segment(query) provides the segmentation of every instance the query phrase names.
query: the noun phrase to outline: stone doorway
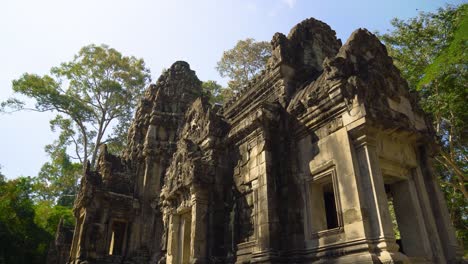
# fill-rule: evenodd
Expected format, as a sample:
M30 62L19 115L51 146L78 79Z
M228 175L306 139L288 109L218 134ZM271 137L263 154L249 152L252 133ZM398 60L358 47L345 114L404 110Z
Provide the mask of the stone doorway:
M113 255L122 256L124 251L126 232L126 228L127 226L125 222L121 221L112 221L111 228L111 234L110 234L108 254Z
M389 207L389 211L393 226L396 242L400 246L399 251L407 256L412 260L424 260L428 256L425 248L424 241L427 241L427 237L421 228L422 228L424 220L419 218L421 217L419 204L412 183L411 179L401 179L385 176L385 190Z

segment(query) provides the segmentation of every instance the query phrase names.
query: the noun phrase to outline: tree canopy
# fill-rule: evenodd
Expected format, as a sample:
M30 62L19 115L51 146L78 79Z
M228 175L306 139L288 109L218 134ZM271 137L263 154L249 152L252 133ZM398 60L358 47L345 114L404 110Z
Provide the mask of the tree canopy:
M82 174L81 163L72 162L64 149L60 149L58 152L50 155L51 160L45 163L41 168L37 176L33 178L34 190L34 199L37 201L52 201L58 205L72 207L76 194L78 190L77 179L79 179Z
M59 66L51 68L50 75L40 76L36 74L25 73L18 79L13 81L13 89L15 93L34 99L36 103L33 108L27 108L24 102L14 98L2 103L3 110L23 110L28 109L42 112L47 111L57 112L56 118L51 121L51 129L60 129L61 133L59 139L47 147L50 152L58 151L71 145L74 149L74 157L82 164L89 159L94 166L99 145L103 143L109 143L120 144L125 141L125 135L137 101L150 79L150 74L142 59L124 56L119 52L105 45L88 45L81 49L72 61L63 63ZM116 121L119 124L112 127L113 133L106 138L106 133Z
M224 52L221 59L217 64L216 68L222 77L229 77L228 88L235 94L239 92L242 87L262 70L264 69L267 61L271 54L271 48L269 43L264 41L257 42L252 38L248 38L244 40L239 40L233 48Z
M116 50L105 45L89 45L82 48L74 57L72 61L63 63L56 67L51 68L50 73L42 76L30 73L24 73L19 79L13 80L13 91L17 94L35 100L34 107L28 107L25 102L17 98L11 98L1 104L2 111L9 112L24 110L30 110L42 112L49 111L57 114L50 122L51 130L60 132L58 138L52 143L46 146L46 151L52 160L43 165L35 182L38 198L47 200L54 199L62 205L71 205L76 191L77 182L88 159L93 167L96 161L99 146L104 143L108 143L110 151L117 152L122 149L126 141L126 134L138 100L150 80L150 71L146 68L143 60L130 56L124 56Z
M211 80L209 80L202 83L202 87L204 95L208 97L211 104L224 104L227 100L233 96L233 92L231 89L222 87L222 86L215 81Z
M34 220L35 215L34 204L30 196L33 191L32 179L28 177L20 177L14 180L7 181L0 177L0 262L4 263L33 264L45 263L45 259L49 243L53 236L37 225Z

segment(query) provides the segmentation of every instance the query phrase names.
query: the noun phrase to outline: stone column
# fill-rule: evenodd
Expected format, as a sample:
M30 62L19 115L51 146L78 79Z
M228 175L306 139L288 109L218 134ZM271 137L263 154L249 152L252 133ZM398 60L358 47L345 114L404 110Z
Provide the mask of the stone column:
M458 244L453 227L450 221L450 218L446 203L435 176L434 176L432 160L429 156L427 147L421 146L418 150L418 165L417 175L419 178L419 187L424 188L422 192L428 195L424 208L428 218L434 225L433 231L437 231L429 234L432 242L433 251L438 250L434 254L441 262L452 263L456 263L463 257L463 249ZM436 243L437 239L440 243ZM442 249L443 253L439 251Z
M168 231L167 246L166 263L176 263L178 244L177 238L178 239L177 235L179 231L178 229L179 227L180 216L178 215L172 214L169 216Z
M362 210L364 215L365 229L366 236L370 244L371 249L378 257L382 263L392 263L396 261L407 263L408 261L407 257L398 252L398 246L396 243L393 230L383 178L376 149L376 141L374 136L366 129L361 127L353 131L352 135L358 166L356 174L360 185L359 191L361 192L360 197L363 206Z
M192 194L191 201L192 205L191 212L191 243L190 263L208 263L207 256L207 242L208 236L207 232L208 218L208 201L206 192L201 190L202 187L192 187Z
M77 252L77 257L79 260L83 260L87 258L89 253L88 250L90 241L89 240L92 222L91 219L91 215L88 209L87 208L82 216L81 215L82 219L81 230L79 234Z
M391 188L394 204L394 208L397 219L403 246L405 254L410 257L426 258L430 259L430 254L429 239L425 229L425 225L413 180L411 175L408 180L405 180L392 184Z
M445 263L445 258L444 253L442 247L441 241L437 233L437 225L432 212L429 197L431 195L427 191L426 185L422 176L421 169L418 165L413 175L413 179L414 187L418 196L419 202L421 209L422 218L424 219L425 227L428 236L428 240L430 248L430 254L436 263Z
M83 231L84 218L85 216L84 214L80 214L77 218L76 216L77 222L75 226L71 249L70 256L69 260L73 263L79 258L79 255L81 248L80 248Z
M255 221L257 236L257 244L254 250L252 258L253 263L257 262L268 263L272 262L275 258L278 241L278 228L279 220L277 212L276 189L274 175L274 168L272 162L270 145L265 137L265 133L263 133L263 147L257 144L258 150L258 156L259 163L257 167L258 173L257 201L254 210L256 210L256 221Z

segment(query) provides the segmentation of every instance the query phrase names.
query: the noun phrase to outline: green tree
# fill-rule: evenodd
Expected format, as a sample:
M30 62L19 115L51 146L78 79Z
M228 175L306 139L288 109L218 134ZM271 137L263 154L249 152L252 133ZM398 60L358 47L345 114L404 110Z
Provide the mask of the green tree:
M216 68L222 77L229 77L230 79L227 87L235 94L239 92L244 85L265 68L266 63L271 54L271 48L269 43L264 41L258 42L251 38L246 38L248 39L238 41L234 48L224 52L221 59L217 64Z
M73 201L78 179L88 159L94 167L99 147L102 143L107 143L111 151L117 152L122 149L125 144L127 131L138 100L145 87L150 80L150 74L143 60L132 56L128 57L105 45L88 45L81 49L72 61L63 63L59 66L51 68L50 75L39 76L35 74L25 73L18 79L13 81L13 89L15 93L35 100L34 107L28 107L25 102L15 98L11 98L1 104L2 112L12 112L22 110L30 110L42 112L50 111L57 114L54 119L50 121L52 131L59 131L59 136L53 143L46 146L46 151L52 160L44 164L35 182L36 198L52 200L62 205L71 205Z
M223 87L215 81L211 80L202 83L202 88L205 95L209 98L209 102L212 104L223 104L233 96L232 90Z
M14 180L6 181L3 176L0 180L0 260L8 264L45 263L45 259L47 254L47 248L52 238L51 235L37 225L34 221L35 214L33 202L30 196L32 192L32 179L28 177L20 177Z
M0 182L2 182L6 181L6 178L4 174L3 176L3 173L1 171L2 166L0 164Z
M118 149L125 140L125 134L129 125L137 101L150 79L150 75L143 60L132 56L128 57L105 45L90 45L82 48L72 61L63 63L59 66L51 68L50 75L39 76L35 74L25 73L18 79L13 81L13 89L15 93L34 99L36 103L33 108L27 108L24 102L16 98L12 98L2 103L3 111L11 111L28 109L41 112L50 111L57 113L56 118L51 121L51 129L60 129L60 136L55 142L47 147L50 153L59 153L63 149L73 148L73 156L84 166L86 159L94 166L100 144L109 143L111 148ZM112 134L107 130L113 128Z
M63 218L63 224L69 227L73 227L75 221L71 206L54 205L54 201L50 200L41 200L37 201L34 197L36 194L35 185L35 179L30 177L22 177L12 180L7 181L5 177L0 171L0 263L12 264L41 263L45 263L50 242L54 239L58 224Z
M51 201L39 201L34 207L35 212L35 216L34 221L37 225L48 233L54 237L59 223L62 218L65 226L72 227L75 225L75 219L71 207L67 207L58 205L54 205Z
M66 153L66 149L63 148L54 153L49 153L51 161L45 163L41 168L37 177L33 178L34 188L34 201L50 201L62 206L72 207L73 205L74 199L78 189L78 180L82 173L81 167L81 163L72 162Z
M436 170L440 177L440 183L448 202L449 210L459 238L468 244L468 209L467 204L468 194L466 190L468 167L468 144L466 135L468 135L468 104L467 69L468 15L468 5L448 6L439 9L434 13L421 13L416 17L407 20L393 19L391 22L394 29L380 36L394 60L395 65L400 69L402 74L408 81L410 89L419 93L421 107L433 117L434 127L439 139L440 147L436 160Z

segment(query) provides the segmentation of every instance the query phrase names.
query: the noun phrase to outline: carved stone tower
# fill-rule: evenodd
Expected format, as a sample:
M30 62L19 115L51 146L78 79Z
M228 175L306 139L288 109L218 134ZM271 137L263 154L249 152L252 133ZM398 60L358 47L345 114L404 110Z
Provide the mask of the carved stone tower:
M272 40L272 55L265 69L225 106L211 106L202 95L201 84L186 62L177 62L149 87L137 110L135 120L129 132L128 147L122 156L115 156L107 152L105 145L101 150L96 171L88 169L82 180L80 193L75 203L76 224L69 263L376 263L459 263L461 256L443 198L431 169L431 154L434 148L431 126L383 46L376 37L365 29L357 29L343 46L335 36L335 32L325 23L312 19L307 19L294 27L288 36L276 32Z

